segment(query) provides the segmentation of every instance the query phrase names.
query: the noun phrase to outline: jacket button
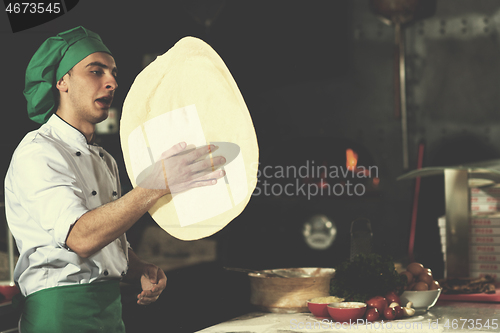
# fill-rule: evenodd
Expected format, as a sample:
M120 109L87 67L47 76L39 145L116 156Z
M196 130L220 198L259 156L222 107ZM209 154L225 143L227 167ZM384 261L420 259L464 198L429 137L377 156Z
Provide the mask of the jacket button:
M109 274L107 270L106 269L103 273L105 277L106 276Z
M94 196L98 193L94 190L94 192L93 190L91 194Z
M105 155L101 152L100 151L99 155L102 159L104 156Z
M125 271L122 271L121 275L123 278L126 274Z
M113 191L112 195L115 196L117 196L117 192L115 191Z
M77 153L76 151L76 156L80 156L81 154L82 153L78 151Z

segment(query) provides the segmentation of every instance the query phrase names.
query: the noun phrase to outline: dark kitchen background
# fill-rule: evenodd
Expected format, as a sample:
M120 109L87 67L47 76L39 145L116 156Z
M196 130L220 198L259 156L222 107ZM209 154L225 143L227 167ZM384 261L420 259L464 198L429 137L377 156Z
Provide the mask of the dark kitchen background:
M384 23L371 9L367 0L329 0L301 1L281 0L231 1L217 0L137 1L88 1L81 1L74 9L58 19L16 34L12 34L5 15L0 18L2 127L0 143L1 155L0 174L4 177L13 151L25 133L39 127L27 118L23 91L25 67L43 40L80 24L98 33L114 55L119 69L119 87L113 105L119 110L136 75L142 70L144 60L165 52L184 36L196 36L208 42L224 60L238 84L252 116L260 148L260 168L292 165L299 167L308 163L346 168L346 149L352 149L358 154L358 166L375 167L376 174L354 179L325 179L332 182L361 184L367 191L362 195L264 195L262 185L265 179L271 184L284 181L277 178L259 178L260 194L254 196L243 213L218 233L201 242L176 242L158 228L148 215L127 233L132 246L164 265L170 282L159 302L147 308L134 306L134 287L124 288L124 306L125 320L131 333L161 323L177 331L193 331L250 311L248 300L248 281L244 274L224 271L223 266L261 269L283 267L333 267L350 256L350 226L353 219L366 218L371 222L374 251L389 255L404 265L408 263L408 245L415 187L415 181L396 181L397 177L417 167L419 143L424 147L423 166L441 166L500 158L500 3L496 0L448 0L426 1L426 12L402 27L405 42L408 154L408 169L403 164L403 135L401 117L396 115L394 105L395 27ZM445 214L443 176L422 178L419 196L414 258L433 270L436 277L443 277L443 263L436 218ZM325 249L315 249L307 244L303 234L304 224L316 215L325 215L338 230L333 243ZM122 158L119 134L102 134L98 140L118 161L125 190L131 189ZM3 226L0 230L0 254L6 251L6 236ZM309 184L322 179L301 179L299 184ZM201 310L193 304L202 304L209 309Z

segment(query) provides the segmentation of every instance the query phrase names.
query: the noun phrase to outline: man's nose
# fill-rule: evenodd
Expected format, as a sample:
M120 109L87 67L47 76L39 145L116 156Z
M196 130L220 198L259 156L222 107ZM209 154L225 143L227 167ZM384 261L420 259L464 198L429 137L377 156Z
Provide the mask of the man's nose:
M118 84L116 78L113 76L111 76L106 83L106 89L112 90L116 90L118 88Z

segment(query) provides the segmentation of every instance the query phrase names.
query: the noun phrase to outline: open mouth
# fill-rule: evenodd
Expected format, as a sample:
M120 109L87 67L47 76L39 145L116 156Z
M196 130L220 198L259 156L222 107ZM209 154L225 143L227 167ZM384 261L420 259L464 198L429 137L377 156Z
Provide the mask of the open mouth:
M113 98L109 96L104 96L106 97L103 97L96 99L96 101L101 108L109 108L111 105Z

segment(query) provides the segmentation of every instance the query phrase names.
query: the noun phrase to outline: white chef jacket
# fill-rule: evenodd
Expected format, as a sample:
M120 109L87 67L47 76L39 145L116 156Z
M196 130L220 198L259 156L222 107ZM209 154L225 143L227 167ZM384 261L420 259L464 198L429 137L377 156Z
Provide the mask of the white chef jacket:
M58 286L87 283L102 280L121 278L126 273L128 266L128 243L124 234L88 258L82 258L66 246L66 239L71 226L86 212L119 198L121 191L117 166L114 158L101 147L87 143L85 136L79 131L54 114L49 121L38 129L27 134L14 152L5 180L5 205L8 225L16 241L20 256L14 271L14 278L24 296L42 289Z

